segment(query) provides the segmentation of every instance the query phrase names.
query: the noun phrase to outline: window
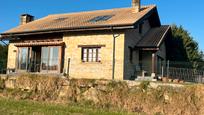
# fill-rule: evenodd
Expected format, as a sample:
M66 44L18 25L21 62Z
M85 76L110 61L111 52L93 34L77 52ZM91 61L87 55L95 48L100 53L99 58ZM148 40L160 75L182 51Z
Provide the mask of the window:
M86 47L82 48L82 61L85 62L100 62L101 60L101 47L86 48L84 48Z
M89 21L89 22L93 22L106 21L113 17L115 15L106 15L102 16L99 16L95 17L90 20Z

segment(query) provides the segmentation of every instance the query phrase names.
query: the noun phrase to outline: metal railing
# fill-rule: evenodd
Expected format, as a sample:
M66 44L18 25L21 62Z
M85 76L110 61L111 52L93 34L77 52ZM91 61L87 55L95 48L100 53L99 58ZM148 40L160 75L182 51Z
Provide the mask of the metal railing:
M204 81L204 70L200 70L189 68L183 68L173 67L169 67L169 76L167 77L174 79L178 79L191 82L196 82L203 83Z
M169 61L171 62L166 61L166 62L156 64L156 76L167 77L172 79L176 79L183 80L189 82L204 83L204 69L200 68L194 68L192 63L188 62L181 62ZM139 76L143 76L150 77L152 73L152 62L150 61L140 62L138 63L134 62L130 64L128 61L128 64L130 65L126 65L124 66L121 62L120 64L121 60L116 60L116 68L119 67L126 67L126 72L130 72L131 73L127 75L131 76L134 79L138 77ZM89 72L91 72L104 73L100 71L110 71L112 68L112 60L103 60L102 58L101 62L84 62L80 62L80 59L77 63L76 60L74 63L85 65L87 66L81 66L76 68L84 67L86 67L85 68L78 70L84 73L88 71ZM67 69L71 69L75 66L72 66L68 65L72 63L72 60L66 60L62 59L62 64L64 68L62 68L64 73L70 71ZM6 72L11 71L13 71L14 68L9 68L7 69L6 67L0 66L0 74L6 74ZM39 72L39 68L43 65L38 65L41 63L40 62L35 64L29 68L28 69L34 70L38 72ZM5 66L5 64L7 62L4 60L0 60L0 65L2 65L3 62ZM50 68L56 68L55 66L51 66ZM97 64L98 63L101 65L99 67ZM56 62L56 59L55 61L52 62Z

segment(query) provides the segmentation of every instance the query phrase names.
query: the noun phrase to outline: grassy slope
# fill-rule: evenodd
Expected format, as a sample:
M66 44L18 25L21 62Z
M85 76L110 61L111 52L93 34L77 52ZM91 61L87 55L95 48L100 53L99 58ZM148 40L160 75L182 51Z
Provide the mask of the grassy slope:
M31 101L15 100L0 98L0 113L2 113L5 115L12 115L10 114L19 115L123 115L127 114L130 115L128 113L120 112L116 112L106 111L101 109L99 110L88 107L81 107L72 105L72 106L65 105L61 105L44 103L35 102Z

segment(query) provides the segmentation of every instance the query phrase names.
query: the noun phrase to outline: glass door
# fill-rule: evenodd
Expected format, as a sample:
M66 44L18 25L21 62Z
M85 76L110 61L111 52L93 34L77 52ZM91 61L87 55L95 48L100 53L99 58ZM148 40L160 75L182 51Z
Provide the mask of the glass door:
M47 72L48 71L48 67L49 53L49 48L47 47L42 47L41 58L41 68L42 72Z
M55 73L59 72L60 68L60 65L59 56L60 58L59 53L59 47L55 46L53 47L42 47L41 58L41 68L42 72L51 73Z
M56 71L60 68L58 67L59 65L58 66L59 60L59 48L57 47L50 47L49 63L49 67L48 70L51 71Z
M30 52L29 54L30 48L28 47L20 47L22 48L18 48L18 66L17 67L18 71L22 71L26 72L29 68L29 61L30 57L29 59L30 55Z

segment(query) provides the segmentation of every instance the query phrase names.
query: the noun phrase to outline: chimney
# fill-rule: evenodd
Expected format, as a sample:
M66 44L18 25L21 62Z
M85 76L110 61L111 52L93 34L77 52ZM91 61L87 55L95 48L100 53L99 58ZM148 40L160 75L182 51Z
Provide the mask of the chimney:
M34 20L34 16L27 14L22 14L20 17L20 25L22 25L30 22Z
M135 13L139 12L141 7L140 0L132 0L133 13L134 12Z

